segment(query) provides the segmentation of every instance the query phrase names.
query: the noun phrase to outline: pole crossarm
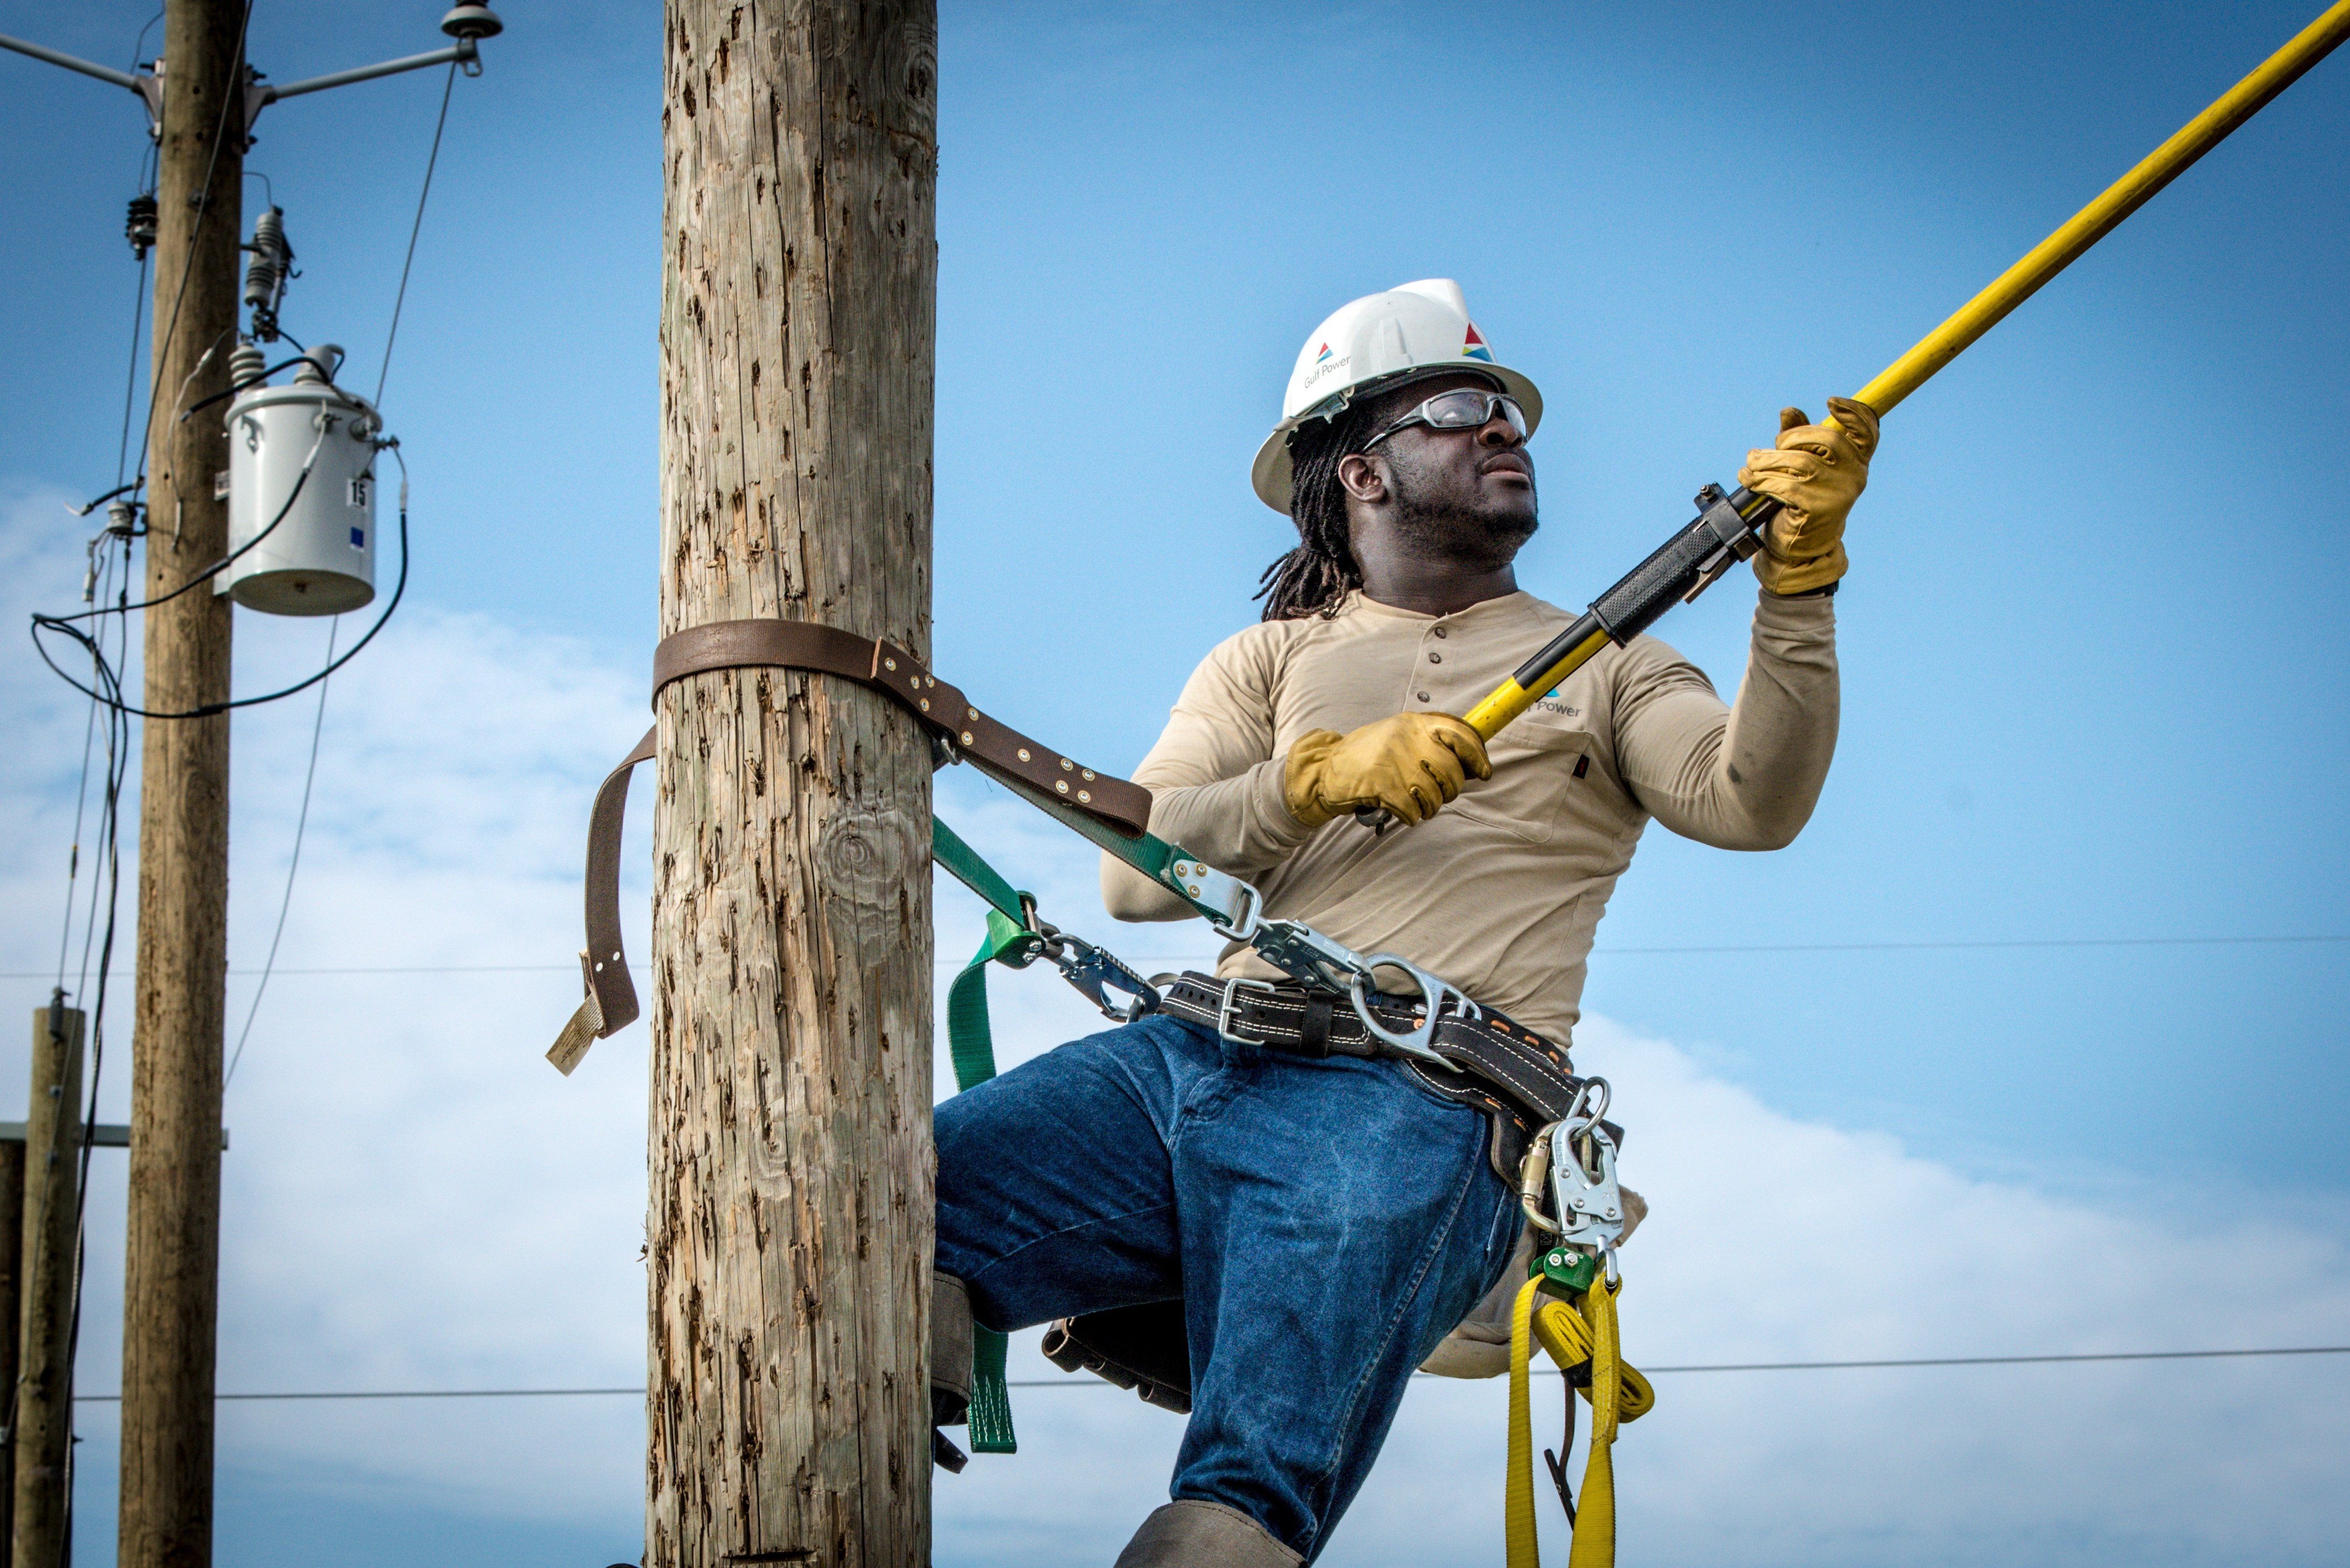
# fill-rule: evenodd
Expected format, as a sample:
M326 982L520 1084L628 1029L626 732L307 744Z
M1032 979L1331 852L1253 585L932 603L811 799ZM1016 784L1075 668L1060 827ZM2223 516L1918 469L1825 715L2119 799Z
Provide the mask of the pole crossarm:
M392 75L449 63L475 64L479 60L475 40L466 37L447 47L401 58L328 74L278 86L262 86L262 106L285 99Z
M0 34L0 48L5 48L143 94L140 77L98 64L28 41Z
M260 113L270 102L444 64L457 64L471 77L480 74L478 36L461 36L454 44L439 49L278 85L268 84L248 67L245 87L244 130L248 136ZM151 130L159 130L161 102L161 70L133 73L115 69L24 39L0 34L0 47L99 79L138 94L148 109Z

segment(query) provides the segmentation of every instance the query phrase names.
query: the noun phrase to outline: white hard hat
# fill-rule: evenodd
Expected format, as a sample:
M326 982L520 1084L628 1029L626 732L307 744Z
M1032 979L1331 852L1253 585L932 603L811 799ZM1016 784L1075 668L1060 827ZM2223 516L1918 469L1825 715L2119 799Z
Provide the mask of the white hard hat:
M1357 397L1426 376L1459 369L1492 376L1523 408L1531 435L1543 413L1540 393L1524 375L1498 364L1471 320L1460 285L1451 279L1428 279L1357 299L1334 313L1305 341L1284 394L1281 421L1259 450L1252 468L1253 487L1266 504L1287 515L1291 501L1292 468L1288 442L1292 432L1309 419L1335 417Z

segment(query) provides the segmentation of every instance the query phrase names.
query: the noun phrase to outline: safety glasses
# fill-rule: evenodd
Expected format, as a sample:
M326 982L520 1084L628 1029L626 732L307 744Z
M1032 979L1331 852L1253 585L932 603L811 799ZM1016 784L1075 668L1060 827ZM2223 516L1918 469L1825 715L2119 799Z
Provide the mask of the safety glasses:
M1407 426L1420 422L1436 431L1477 430L1491 421L1498 409L1522 441L1528 437L1528 426L1523 409L1514 398L1500 393L1470 389L1458 389L1436 394L1381 431L1365 445L1365 452Z

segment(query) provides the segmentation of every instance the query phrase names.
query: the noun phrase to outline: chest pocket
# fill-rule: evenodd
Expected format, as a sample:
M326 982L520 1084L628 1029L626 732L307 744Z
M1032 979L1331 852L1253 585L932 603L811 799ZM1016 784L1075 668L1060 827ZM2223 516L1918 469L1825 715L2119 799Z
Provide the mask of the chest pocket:
M1537 707L1489 742L1488 756L1494 767L1492 780L1471 780L1460 799L1448 808L1481 822L1493 825L1529 843L1544 844L1555 836L1576 790L1587 791L1602 783L1598 747L1594 736L1575 720L1551 715Z

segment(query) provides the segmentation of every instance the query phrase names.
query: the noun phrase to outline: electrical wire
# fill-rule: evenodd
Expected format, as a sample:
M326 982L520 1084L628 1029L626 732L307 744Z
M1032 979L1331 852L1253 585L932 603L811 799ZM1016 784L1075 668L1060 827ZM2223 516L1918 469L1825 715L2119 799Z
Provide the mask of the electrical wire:
M408 474L396 441L380 442L382 449L391 451L402 472L399 528L401 550L400 570L393 593L379 618L340 659L331 659L327 668L300 682L258 696L206 704L181 712L166 712L129 706L122 701L119 683L108 670L90 686L83 686L52 659L41 635L44 630L60 631L82 644L101 666L104 662L99 643L70 623L107 614L125 614L131 609L148 609L174 598L213 576L271 534L290 512L309 476L318 451L316 442L283 506L266 527L219 561L166 594L140 603L57 617L34 615L33 638L43 662L75 689L121 711L142 718L172 720L208 717L221 712L280 700L322 682L370 643L402 601L410 566L406 507L409 486ZM458 67L453 61L447 76L409 240L386 341L374 402L380 405L412 269L413 259L445 130L446 118ZM184 380L172 407L174 423L302 359L289 360L184 410L181 409L192 383L234 327L234 321L202 355ZM189 260L183 264L181 284L175 292L173 310L162 339L167 343L175 330L192 261L192 243ZM249 25L253 0L247 0L241 24L236 64L242 69L244 47L244 30ZM211 162L208 166L204 189L209 192L221 142L217 128ZM143 476L154 421L150 418L148 436L142 441L140 468ZM199 234L206 211L200 208L197 223ZM224 100L221 124L224 127L227 104ZM107 688L112 695L100 697L99 687ZM301 358L307 359L309 354L305 348Z
M192 272L192 265L202 231L214 202L205 199L197 204L195 218L167 325L160 339L165 349L156 355L150 400L151 410L160 389L169 346L173 340ZM198 194L208 198L213 187L219 154L224 142L231 108L242 104L244 95L233 88L222 94L204 177ZM242 82L245 69L247 43L254 0L244 0L230 75L231 83ZM137 469L143 474L146 470L153 421L150 419ZM199 369L218 346L218 338L198 361Z
M137 72L139 64L138 57L143 50L144 39L156 23L163 19L165 13L164 8L160 8L142 28L134 44L129 68L133 73Z
M252 1030L275 963L286 922L307 826L329 685L322 679L296 825L280 908L266 958L245 1019L224 1076L224 1093L234 1075ZM327 655L330 670L334 662L334 647L340 616L330 621Z
M130 726L120 702L106 705L107 765L99 823L99 859L107 868L103 937L98 941L95 994L87 1014L90 1067L81 1120L80 1156L77 1169L75 1230L71 1262L65 1378L69 1410L84 1299L90 1168L106 1055L106 1010L113 950L118 931L120 871L120 801L129 762ZM73 1520L74 1439L69 1417L64 1487L66 1497L62 1560L70 1562ZM90 992L91 936L98 930L98 889L93 886L76 995L78 1002ZM131 573L133 545L124 536L119 597L126 602ZM118 659L127 661L128 616L118 618ZM96 673L109 682L114 678L92 640ZM16 1429L15 1394L11 1393L10 1430ZM53 1005L62 1005L62 985L53 994ZM54 1195L55 1182L45 1189Z
M379 382L373 401L380 407L404 301L419 234L435 170L458 63L452 61L447 76L426 170L413 222L385 348L380 368Z
M1644 1367L1648 1375L2049 1365L2315 1356L2350 1354L2350 1345L2288 1347L2150 1352L1768 1363L1725 1363ZM306 1402L609 1397L645 1397L648 1388L640 1385L536 1388L422 1389L217 1393L219 1402ZM1118 1386L1099 1378L1074 1376L1064 1377L1008 1380L1007 1386L1017 1388L1114 1389ZM80 1403L119 1403L120 1394L75 1396ZM1413 1373L1413 1380L1434 1379L1438 1374Z
M298 682L265 694L207 704L182 711L155 711L130 705L120 697L119 679L109 670L105 685L109 694L100 699L125 714L150 719L176 720L200 718L281 700L325 680L365 649L388 622L402 600L411 566L407 511L409 479L396 440L383 443L401 466L398 531L400 545L400 566L394 590L382 613L351 649L322 670ZM35 616L35 641L45 663L76 690L97 695L64 671L48 655L37 634L43 628L58 631L96 651L97 641L70 622L83 618Z
M1796 944L1742 947L1596 948L1593 957L1667 953L1710 954L1830 952L1884 950L1970 950L1988 949L2048 949L2305 944L2337 944L2350 942L2350 935L2307 935L2025 940L2012 941L1926 941L1904 943ZM276 970L277 974L307 976L557 972L577 974L577 962L567 964L402 965L311 967ZM1129 961L1139 964L1204 961L1200 952L1128 955ZM0 980L43 979L44 971L0 971ZM961 968L966 960L941 954L933 961L940 966ZM231 975L255 973L249 970L230 970Z
M328 365L311 357L304 350L294 358L281 361L241 380L235 381L224 390L209 396L176 413L175 420L182 422L204 409L266 381L268 378L294 366L306 363L311 364L330 385L336 367ZM279 336L291 337L280 328Z
M121 431L118 451L117 493L124 487L128 463L128 440L133 419L140 344L140 338L147 291L148 258L143 253L140 257L134 302L134 318L130 337L130 365L127 373Z
M67 623L148 609L170 602L212 578L266 539L290 513L310 476L326 436L323 424L283 505L270 523L252 538L170 591L151 598L118 607L102 607L65 616L34 615L36 639L38 628L63 629Z
M88 798L88 784L98 719L103 704L93 695L86 716L85 741L77 790L77 807L70 841L67 896L61 928L55 988L63 992L78 884L79 852ZM112 585L112 550L108 548L102 563L92 563L99 569L93 573L93 594L102 597Z

